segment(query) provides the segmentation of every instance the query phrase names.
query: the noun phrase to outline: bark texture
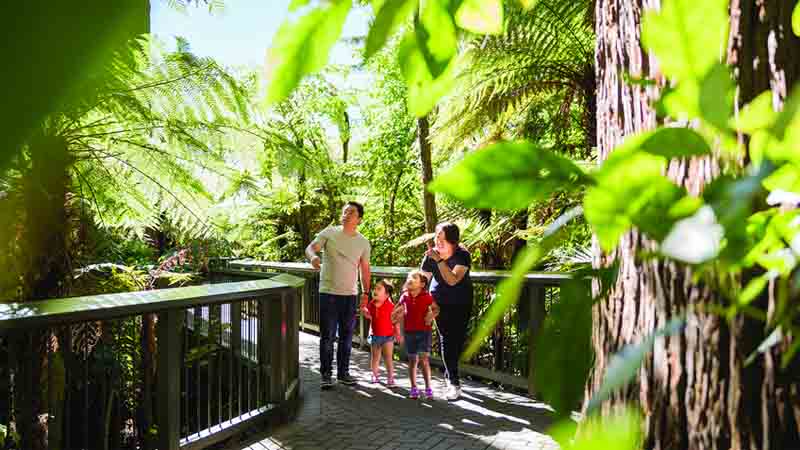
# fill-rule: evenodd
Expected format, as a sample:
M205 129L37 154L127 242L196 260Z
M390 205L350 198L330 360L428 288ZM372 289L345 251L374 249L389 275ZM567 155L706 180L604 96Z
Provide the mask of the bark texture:
M689 316L686 330L677 336L658 339L653 350L646 358L636 381L607 400L602 409L605 414L627 403L639 403L645 414L645 449L777 449L800 448L797 368L781 372L775 354L769 354L745 369L743 361L764 337L764 325L740 317L730 324L719 316L699 313ZM689 269L661 261L636 261L636 252L655 249L654 244L636 230L625 235L616 251L603 255L595 245L595 266L606 266L616 259L621 264L617 283L608 299L594 306L593 344L597 362L587 385L587 400L599 387L611 356L627 344L639 342L692 305L719 302L713 288L694 283ZM597 135L599 156L602 161L628 135L657 126L657 119L652 105L660 88L628 85L623 82L623 74L659 79L657 63L641 46L640 22L645 9L659 7L659 0L599 0L596 5ZM781 107L788 89L797 79L797 60L800 50L788 24L793 2L732 1L731 37L728 58L735 68L739 88L737 99L740 105L766 89L773 90L776 110ZM710 157L671 161L667 176L696 195L720 172L718 161Z
M433 180L431 153L431 144L429 138L429 133L430 127L428 117L426 116L418 119L418 136L420 151L422 171L423 199L425 218L425 224L426 232L433 232L438 221L434 193L427 191L427 185Z

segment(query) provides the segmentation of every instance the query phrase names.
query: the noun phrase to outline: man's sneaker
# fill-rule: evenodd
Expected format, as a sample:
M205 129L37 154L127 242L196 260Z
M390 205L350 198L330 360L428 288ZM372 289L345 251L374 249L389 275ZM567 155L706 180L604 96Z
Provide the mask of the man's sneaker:
M427 400L433 400L434 395L432 389L430 388L426 388L424 394Z
M358 382L355 378L348 374L345 375L337 377L337 381L340 383L347 385L354 385Z
M455 401L459 399L461 394L461 387L457 385L452 385L448 391L447 390L446 399L449 401Z
M409 398L412 399L418 399L419 397L419 390L416 388L418 387L412 387L409 394Z
M323 377L321 381L321 389L324 390L329 390L333 388L333 383L330 377Z

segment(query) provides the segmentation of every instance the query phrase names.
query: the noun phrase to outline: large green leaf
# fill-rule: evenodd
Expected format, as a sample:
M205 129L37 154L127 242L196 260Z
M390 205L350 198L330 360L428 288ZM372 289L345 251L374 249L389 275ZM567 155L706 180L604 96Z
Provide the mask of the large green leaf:
M408 90L407 98L409 110L418 117L423 117L431 111L439 99L448 92L454 83L455 59L452 60L445 72L435 79L429 70L423 54L418 45L414 34L408 34L401 43L398 53L401 71L407 84Z
M795 6L792 15L792 30L796 36L800 37L800 1Z
M340 36L345 21L352 4L352 0L335 0L327 2L296 20L289 19L281 25L268 52L266 68L269 85L266 100L268 104L279 102L287 98L305 76L319 71L327 64L329 52Z
M733 128L737 130L751 135L760 130L767 129L774 121L777 116L772 105L773 92L769 91L765 91L743 107L736 118L732 122Z
M429 186L430 191L448 194L473 208L511 209L510 210L527 208L531 203L547 198L556 192L574 190L592 182L579 167L569 160L543 148L526 141L502 142L471 153L455 166L437 177Z
M463 29L480 34L500 34L503 30L503 7L502 0L464 0L457 11L455 16L457 24Z
M591 338L592 328L591 309L592 303L590 286L588 280L571 280L561 285L558 301L552 304L550 313L546 317L543 329L537 339L534 370L535 385L541 390L542 399L555 410L556 418L570 417L571 411L578 406L583 396L585 383L592 365L592 353Z
M665 75L680 82L694 80L699 83L724 53L727 43L729 22L727 8L728 0L665 0L660 11L647 11L642 24L642 40L646 48L650 49L658 59L659 65Z
M449 10L449 0L426 0L423 4L418 17L414 25L414 34L416 38L418 47L433 78L438 78L444 73L457 53L457 30L452 16Z
M382 48L388 39L397 29L412 13L418 0L394 0L385 2L377 12L375 20L368 33L365 49L365 58L369 58Z
M701 81L698 101L700 116L703 120L712 125L722 132L728 130L728 123L733 111L733 107L734 83L732 79L727 66L720 63L716 63Z
M664 127L650 132L644 133L640 148L649 153L667 158L674 158L704 155L710 153L711 149L703 137L693 129L687 128L682 128Z
M673 318L664 326L645 338L640 343L627 345L612 356L609 362L600 387L592 397L587 407L587 413L591 414L615 391L626 385L634 379L641 366L645 356L651 351L658 337L671 336L683 331L685 323L685 318Z
M548 432L559 444L563 450L638 450L642 448L642 438L641 415L638 411L627 409L623 411L618 411L607 417L588 417L581 424L581 433L575 436L575 423L570 419L563 420L557 424Z
M790 163L785 163L763 181L763 184L765 188L771 191L779 190L800 193L800 166Z

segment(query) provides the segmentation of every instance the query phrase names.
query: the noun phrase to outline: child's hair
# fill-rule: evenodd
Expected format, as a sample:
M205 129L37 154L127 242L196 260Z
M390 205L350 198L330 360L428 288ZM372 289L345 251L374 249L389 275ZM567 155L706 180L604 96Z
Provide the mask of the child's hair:
M411 277L417 278L420 282L421 282L423 290L427 290L428 286L428 281L429 281L427 277L421 270L414 270L409 273L410 278Z
M393 298L393 294L394 288L392 282L387 279L382 279L375 284L378 285L382 285L387 294L387 296L390 300Z

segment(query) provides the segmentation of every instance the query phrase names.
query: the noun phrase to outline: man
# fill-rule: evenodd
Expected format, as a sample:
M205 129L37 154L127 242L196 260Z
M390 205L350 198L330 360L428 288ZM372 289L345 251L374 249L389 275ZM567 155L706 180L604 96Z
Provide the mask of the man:
M355 384L356 380L349 374L349 367L353 330L355 322L358 274L361 273L362 293L361 303L366 304L370 290L370 242L356 230L362 220L364 210L361 204L351 201L346 204L342 211L341 226L331 226L320 232L306 249L306 254L315 270L321 270L319 291L320 303L320 331L321 389L332 389L332 376L333 342L338 328L339 341L337 351L337 381L349 385ZM322 261L318 254L322 250Z

